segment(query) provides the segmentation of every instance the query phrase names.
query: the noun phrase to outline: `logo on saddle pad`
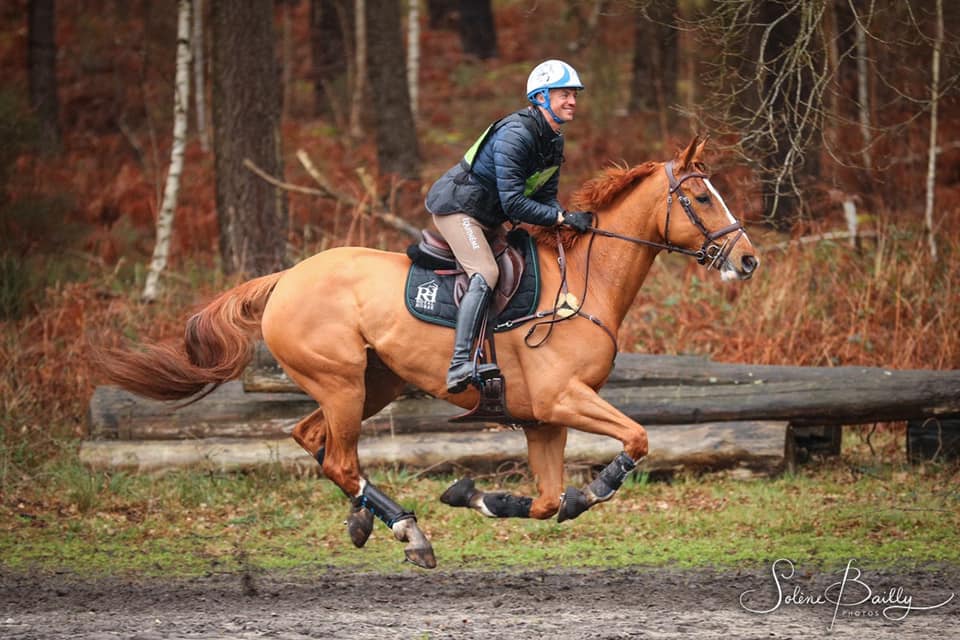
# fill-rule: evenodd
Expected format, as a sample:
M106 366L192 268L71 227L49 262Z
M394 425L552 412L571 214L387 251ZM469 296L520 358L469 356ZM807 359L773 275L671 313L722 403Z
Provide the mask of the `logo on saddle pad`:
M427 311L433 311L436 304L439 285L436 280L431 280L417 286L416 297L414 303L415 308Z

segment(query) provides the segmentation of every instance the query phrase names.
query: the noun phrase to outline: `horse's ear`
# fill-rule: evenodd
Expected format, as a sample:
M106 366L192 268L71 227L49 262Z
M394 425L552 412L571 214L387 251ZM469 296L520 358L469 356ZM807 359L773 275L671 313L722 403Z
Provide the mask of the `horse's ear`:
M694 154L693 161L700 163L704 163L703 152L709 138L709 135L704 135L697 146Z
M688 169L699 155L702 145L699 140L699 136L698 134L680 154L680 165L682 172Z

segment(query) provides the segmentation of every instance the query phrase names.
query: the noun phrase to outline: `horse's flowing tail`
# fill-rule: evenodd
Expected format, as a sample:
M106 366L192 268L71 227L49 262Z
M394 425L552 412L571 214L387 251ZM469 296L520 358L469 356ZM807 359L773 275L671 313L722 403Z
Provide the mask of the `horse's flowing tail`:
M240 375L252 358L254 341L260 336L260 322L266 303L283 271L248 281L220 295L187 321L183 343L160 343L148 345L138 351L110 349L100 353L101 366L109 382L139 395L160 400L175 400L194 396L212 385L209 390Z

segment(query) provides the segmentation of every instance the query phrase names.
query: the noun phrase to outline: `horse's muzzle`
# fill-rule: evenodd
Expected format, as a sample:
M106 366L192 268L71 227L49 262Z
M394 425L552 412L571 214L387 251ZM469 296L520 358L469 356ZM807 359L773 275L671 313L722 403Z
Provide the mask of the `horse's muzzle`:
M741 254L738 256L732 256L727 258L720 267L721 275L721 279L725 281L736 280L749 280L759 265L759 259L753 254Z

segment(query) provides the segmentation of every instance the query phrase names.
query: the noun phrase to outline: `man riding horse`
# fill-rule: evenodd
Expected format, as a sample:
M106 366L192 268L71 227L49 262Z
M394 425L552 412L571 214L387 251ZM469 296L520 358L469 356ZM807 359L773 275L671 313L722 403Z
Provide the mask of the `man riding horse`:
M660 251L687 255L725 279L749 280L760 264L754 246L710 179L703 161L704 142L696 138L666 162L649 161L632 167L612 167L582 185L570 198L577 208L592 212L565 213L556 198L563 139L559 127L573 118L580 81L574 69L559 61L547 61L533 71L527 85L532 105L491 125L459 163L431 188L426 203L470 278L456 327L455 354L445 381L442 373L450 338L448 327L423 321L406 306L405 288L412 265L407 254L364 247L334 247L303 260L289 269L247 281L221 294L189 319L179 340L104 351L101 360L109 381L147 397L170 400L200 396L224 382L240 377L251 360L255 341L261 337L288 376L317 402L317 408L294 427L291 436L320 464L323 475L341 489L351 504L346 527L354 546L364 546L378 517L405 546L404 556L419 567L436 567L436 556L413 511L403 507L365 477L358 450L364 420L383 409L410 385L466 409L476 405L480 391L468 387L473 375L469 354L490 300L490 288L502 276L493 264L483 230L509 220L572 228L581 233L568 244L538 245L535 268L542 290L558 292L539 301L533 318L548 318L556 338L530 345L522 332L503 330L497 363L511 383L508 412L524 428L531 474L536 480L536 496L482 491L471 478L460 478L440 498L447 505L474 509L486 516L570 520L612 497L650 448L645 428L599 395L619 350L616 335ZM611 437L623 444L621 452L586 487L564 486L564 454L569 429Z
M576 70L561 60L548 60L534 67L527 80L527 98L531 104L491 124L481 135L461 160L435 182L427 195L426 204L435 224L469 278L469 285L461 300L456 324L454 348L446 380L447 389L451 394L464 391L475 375L471 356L500 274L487 237L508 220L545 226L566 225L582 233L591 226L592 215L587 212L566 212L557 200L560 166L563 161L564 138L560 127L574 119L578 92L584 89Z

